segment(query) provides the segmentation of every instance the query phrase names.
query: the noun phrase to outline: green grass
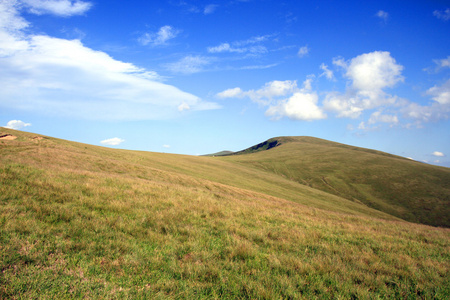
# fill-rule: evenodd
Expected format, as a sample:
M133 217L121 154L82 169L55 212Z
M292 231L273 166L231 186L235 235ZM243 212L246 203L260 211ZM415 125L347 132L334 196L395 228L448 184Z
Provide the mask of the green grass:
M447 299L450 294L450 230L409 223L342 198L309 188L281 176L239 163L226 161L221 158L195 157L108 149L53 139L32 140L33 134L0 129L18 136L15 141L0 141L0 299L98 299L312 299L316 298L357 299L389 298L416 299Z
M373 150L354 147L309 137L284 137L268 140L281 145L266 151L253 152L249 150L250 154L229 156L220 158L227 161L238 163L264 171L273 173L291 180L368 206L392 215L409 221L436 226L450 227L450 169L421 163L404 158Z

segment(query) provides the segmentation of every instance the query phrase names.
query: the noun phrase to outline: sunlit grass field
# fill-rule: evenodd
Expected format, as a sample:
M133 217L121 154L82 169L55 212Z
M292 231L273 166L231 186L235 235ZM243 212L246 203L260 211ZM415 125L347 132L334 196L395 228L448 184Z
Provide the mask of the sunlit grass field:
M266 146L261 144L259 149L250 148L245 151L252 154L227 156L224 159L276 174L311 187L357 202L409 221L436 226L450 227L450 169L427 164L369 149L359 148L310 137L281 137L269 140L267 144L276 142L281 145L268 151L256 151Z
M415 299L448 299L450 292L450 230L405 222L395 217L349 200L314 189L280 174L226 158L198 157L108 149L49 138L34 139L37 135L0 128L0 132L16 135L16 140L0 141L0 249L1 256L0 298L9 299L244 299L363 299L386 298Z

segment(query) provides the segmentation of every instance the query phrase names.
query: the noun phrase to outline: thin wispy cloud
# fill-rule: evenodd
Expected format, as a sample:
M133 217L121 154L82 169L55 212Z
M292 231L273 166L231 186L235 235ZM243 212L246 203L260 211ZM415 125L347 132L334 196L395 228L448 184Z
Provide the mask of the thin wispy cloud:
M226 42L222 43L216 46L207 47L207 51L210 53L235 53L264 54L270 52L263 43L268 41L272 35L264 35L262 36L258 36L252 37L246 40L233 41L232 43Z
M169 40L174 39L179 34L179 30L173 28L172 26L167 25L162 27L157 31L159 32L151 33L144 33L138 40L142 45L146 45L157 46L165 45L167 44Z
M432 61L437 65L438 70L441 69L446 68L450 68L450 56L446 57L448 58L442 59L437 59Z
M207 15L211 14L215 12L219 6L219 5L214 4L210 4L206 6L205 7L203 11L204 14Z
M21 0L16 2L22 2L24 6L28 9L28 11L34 14L40 15L45 14L51 14L63 17L68 17L76 15L80 15L84 14L93 7L92 2L83 1L77 0L74 1L70 0Z
M450 20L450 8L446 8L445 10L435 10L433 13L433 15L437 18L441 20L446 21Z
M325 76L326 78L330 80L334 80L334 75L333 71L330 70L326 64L322 63L320 66L320 69L324 72L320 74L319 77Z
M382 10L380 10L374 15L377 16L379 18L385 23L388 21L389 15L388 13Z
M302 58L309 54L310 50L310 48L306 45L302 47L301 46L297 53L298 57Z
M174 73L187 74L191 74L200 72L204 71L206 66L210 65L213 59L211 58L198 55L194 56L192 55L188 55L175 62L165 64L165 68L170 71Z
M69 40L42 35L27 34L23 31L29 23L20 16L20 5L14 1L0 2L0 53L4 56L0 62L2 88L0 92L0 107L62 117L97 120L147 120L173 118L179 113L178 107L182 104L188 105L191 110L211 109L219 107L203 101L199 97L182 91L175 87L158 81L159 76L156 72L139 67L133 64L117 60L105 53L86 47L80 40Z

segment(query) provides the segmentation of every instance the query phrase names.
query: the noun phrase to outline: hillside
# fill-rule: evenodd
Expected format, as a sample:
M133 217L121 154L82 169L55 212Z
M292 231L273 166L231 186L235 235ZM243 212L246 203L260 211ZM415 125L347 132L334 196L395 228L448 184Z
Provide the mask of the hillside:
M264 170L257 164L231 160L254 155L266 155L272 151L282 149L287 143L258 153L225 157L199 157L112 149L77 143L29 133L0 128L0 134L9 138L0 140L0 267L0 299L47 299L85 298L124 299L207 299L342 298L425 298L446 299L450 292L450 230L409 223L356 202L309 187L272 170Z
M310 137L281 137L272 139L224 158L226 161L239 163L273 173L297 182L368 206L409 221L431 225L450 227L450 169L426 164L374 150L355 147Z

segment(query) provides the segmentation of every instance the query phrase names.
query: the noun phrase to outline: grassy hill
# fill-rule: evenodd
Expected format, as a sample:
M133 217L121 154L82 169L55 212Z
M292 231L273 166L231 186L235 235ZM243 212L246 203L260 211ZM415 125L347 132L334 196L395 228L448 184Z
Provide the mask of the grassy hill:
M283 149L288 143L254 154L225 157L200 157L109 149L0 128L0 135L8 134L17 138L0 139L0 298L42 299L89 298L123 299L192 299L215 298L233 299L370 298L404 298L447 299L450 292L450 230L409 223L351 200L313 188L257 164L232 160L253 155L268 155L271 151Z
M309 137L282 137L273 139L236 153L245 155L234 155L226 157L226 161L235 162L273 173L303 184L368 206L409 221L437 226L450 227L450 169L426 164L374 150L360 148Z

